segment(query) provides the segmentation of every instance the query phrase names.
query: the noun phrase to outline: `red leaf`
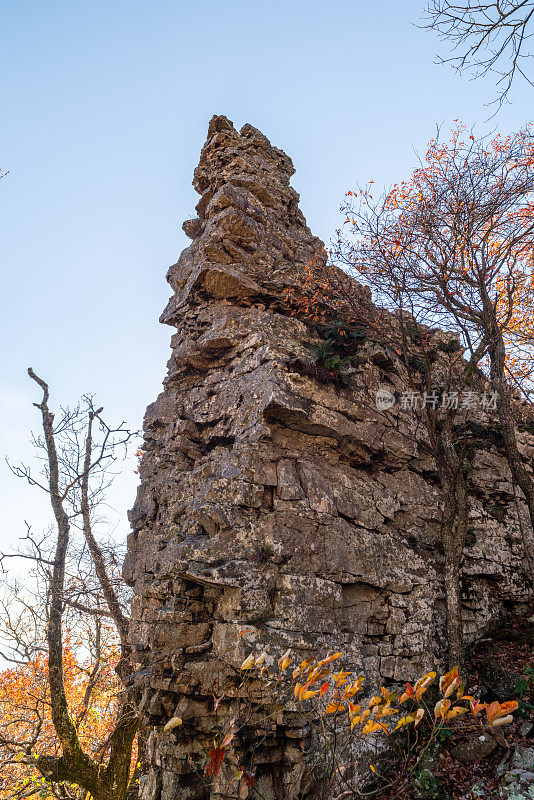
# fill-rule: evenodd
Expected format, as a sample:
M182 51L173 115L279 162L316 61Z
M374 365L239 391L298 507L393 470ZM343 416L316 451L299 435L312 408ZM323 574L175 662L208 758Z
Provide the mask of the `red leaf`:
M216 777L219 772L221 764L224 759L225 752L225 748L216 748L209 751L209 760L205 768L204 773L207 777L211 776Z

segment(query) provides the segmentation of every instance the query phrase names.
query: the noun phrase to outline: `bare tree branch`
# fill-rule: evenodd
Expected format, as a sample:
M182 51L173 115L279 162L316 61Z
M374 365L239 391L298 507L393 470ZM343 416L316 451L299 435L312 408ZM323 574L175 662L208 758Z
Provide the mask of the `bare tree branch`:
M448 63L459 71L470 70L476 78L493 72L497 77L498 96L495 102L500 106L506 101L516 75L522 76L530 85L534 85L532 67L533 54L530 43L533 33L531 27L534 14L534 0L431 0L426 8L424 28L435 30L441 41L451 45L452 56L439 58L440 63Z

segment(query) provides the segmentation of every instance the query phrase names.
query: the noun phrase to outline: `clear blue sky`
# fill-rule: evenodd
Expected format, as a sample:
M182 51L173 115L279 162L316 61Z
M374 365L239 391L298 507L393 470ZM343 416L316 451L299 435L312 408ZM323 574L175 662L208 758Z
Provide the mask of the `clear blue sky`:
M31 404L38 396L25 371L30 364L50 382L54 400L72 404L83 391L96 392L111 419L123 418L140 427L144 409L160 391L172 331L156 321L170 293L163 276L187 242L180 223L192 215L196 198L190 182L211 115L223 113L239 126L250 121L293 157L297 172L293 183L302 196L301 206L313 231L327 241L339 223L339 205L347 188L372 178L379 185L408 176L415 163L414 149L422 151L440 122L448 128L457 117L472 125L489 117L485 104L494 94L492 81L470 81L432 62L439 45L433 35L415 28L426 0L388 0L384 2L209 0L197 3L180 0L23 0L0 0L0 167L11 172L0 184L2 296L2 363L0 393L0 433L1 547L23 533L23 518L39 529L48 519L43 499L9 474L2 457L29 458L28 431L38 426L38 414ZM488 126L507 130L525 123L532 106L534 89L517 84L511 103ZM120 531L125 532L124 512L133 502L136 480L130 463L112 498Z

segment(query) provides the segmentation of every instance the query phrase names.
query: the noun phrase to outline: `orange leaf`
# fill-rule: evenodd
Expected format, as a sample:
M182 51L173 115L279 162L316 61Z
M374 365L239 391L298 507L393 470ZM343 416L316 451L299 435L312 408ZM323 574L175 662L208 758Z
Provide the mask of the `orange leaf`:
M414 695L414 690L411 684L407 682L406 686L406 690L401 696L398 701L398 705L403 703Z
M224 748L216 748L209 751L208 755L209 759L204 770L205 776L210 777L210 776L215 777L218 775L220 768L221 764L224 759L225 752Z
M496 701L486 707L486 711L488 722L492 725L498 719L507 716L518 708L518 701L508 701L502 704ZM504 724L503 722L498 724Z
M456 689L460 686L460 682L458 674L458 667L456 666L440 678L439 683L439 690L443 693L445 698L448 698L453 692Z

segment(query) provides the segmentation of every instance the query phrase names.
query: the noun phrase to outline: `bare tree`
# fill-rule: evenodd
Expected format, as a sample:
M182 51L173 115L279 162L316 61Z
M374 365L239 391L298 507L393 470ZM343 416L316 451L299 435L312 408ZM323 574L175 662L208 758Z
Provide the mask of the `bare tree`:
M534 14L534 2L530 0L493 0L481 2L477 0L431 0L426 9L426 28L436 31L441 40L452 45L452 56L439 59L443 63L448 63L460 71L471 69L476 77L493 72L498 76L499 95L496 101L501 105L507 97L515 77L519 74L532 85L532 53L529 41L533 34L531 27Z
M74 410L62 409L57 420L49 407L49 386L30 368L28 374L42 390L42 399L36 406L41 413L42 435L33 439L43 461L42 473L36 477L27 465L12 467L13 473L48 493L55 522L52 536L36 537L28 526L24 556L33 562L44 591L37 603L25 602L21 592L17 593L18 615L4 622L4 641L8 633L12 660L36 666L35 654L43 650L46 657L46 685L40 695L29 699L22 718L24 735L21 740L12 734L19 729L11 723L0 730L0 751L35 768L55 796L85 798L89 795L96 800L121 800L134 791L137 777L131 774L131 760L138 724L136 709L124 690L116 698L116 714L109 734L96 751L84 748L79 733L101 673L105 627L111 624L116 635L118 654L115 669L122 686L133 669L127 636L128 620L123 585L118 574L118 559L113 549L99 544L93 530L98 511L113 478L113 463L136 434L122 424L112 429L107 423L89 395ZM65 680L65 619L76 614L79 630L86 632L83 643L91 655L84 695L75 714L70 707ZM51 718L54 738L49 749L36 747L47 715ZM21 786L19 797L30 796ZM73 540L73 532L81 533L78 541ZM44 641L42 636L43 622L46 626Z

